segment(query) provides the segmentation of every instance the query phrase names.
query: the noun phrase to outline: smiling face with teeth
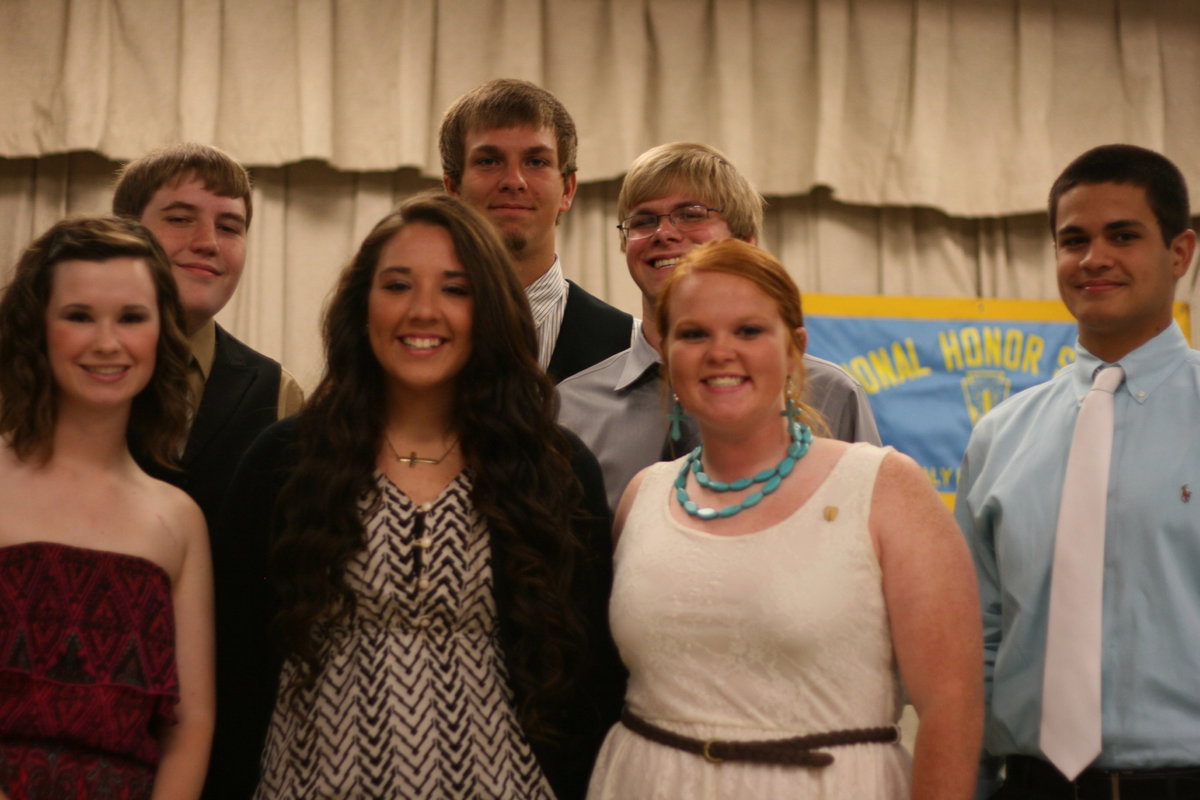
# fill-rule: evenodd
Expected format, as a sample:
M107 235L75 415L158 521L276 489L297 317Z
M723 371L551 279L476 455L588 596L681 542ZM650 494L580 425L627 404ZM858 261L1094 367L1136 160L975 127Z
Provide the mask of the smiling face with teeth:
M472 287L466 271L460 262L450 234L445 228L414 221L401 229L382 248L368 297L368 336L375 356L386 375L389 396L412 397L413 393L437 393L451 399L455 380L470 358L474 304Z
M149 382L154 372L160 325L157 297L150 269L143 259L123 256L101 261L67 260L54 266L51 292L46 311L46 353L53 377L60 411L67 404L110 406L129 403Z
M630 275L641 291L643 304L643 319L652 318L654 305L662 288L679 258L697 245L713 240L730 238L732 234L727 223L720 213L712 212L703 224L688 231L679 231L668 218L663 217L655 233L645 239L631 239L626 242L626 259ZM668 195L636 204L631 213L665 215L679 208L690 205L712 206L711 202L682 187Z
M734 274L711 271L682 274L669 297L669 326L663 339L672 387L684 408L699 421L702 431L713 426L743 432L758 426L782 426L781 411L786 378L797 368L798 355L794 350L792 335L780 315L777 303L751 280Z

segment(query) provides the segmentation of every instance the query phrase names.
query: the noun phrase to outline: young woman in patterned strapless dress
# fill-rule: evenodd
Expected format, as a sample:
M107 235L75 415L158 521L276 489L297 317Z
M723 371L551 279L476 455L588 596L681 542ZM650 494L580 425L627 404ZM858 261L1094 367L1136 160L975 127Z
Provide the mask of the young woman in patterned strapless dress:
M235 540L249 548L231 559L246 565L245 586L223 596L245 597L264 584L261 545L276 520L271 569L281 609L276 621L286 652L266 738L257 797L538 798L581 798L599 742L618 712L624 677L604 623L612 560L603 483L595 459L554 425L554 388L538 365L531 312L503 244L487 220L454 198L440 194L411 199L376 225L340 278L325 319L326 373L298 420L283 421L264 433L242 461L228 506ZM227 610L251 625L269 599ZM248 648L266 634L248 630Z
M0 303L0 616L0 795L16 800L86 800L90 798L186 800L200 796L213 725L212 577L204 517L188 495L143 473L130 453L127 432L145 457L169 464L185 434L187 415L187 348L171 265L147 229L137 223L110 217L72 218L56 224L24 252Z

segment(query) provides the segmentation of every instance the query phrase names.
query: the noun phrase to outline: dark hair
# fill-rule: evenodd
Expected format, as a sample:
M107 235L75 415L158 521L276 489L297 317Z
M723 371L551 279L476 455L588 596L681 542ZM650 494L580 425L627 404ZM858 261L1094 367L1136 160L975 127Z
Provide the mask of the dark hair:
M776 303L780 318L788 332L790 346L796 359L796 368L793 374L798 396L803 394L805 371L803 361L804 347L796 330L804 325L800 291L781 263L765 250L738 239L726 239L707 242L687 252L680 260L664 285L655 307L655 318L663 337L662 355L664 375L669 373L670 305L671 299L680 282L689 275L708 272L727 274L747 279ZM814 431L823 434L828 432L827 426L815 409L797 398L799 417L813 427Z
M151 152L126 164L118 173L112 204L113 214L139 220L156 192L164 186L177 184L190 179L199 180L210 191L219 196L244 200L246 228L249 228L252 215L251 181L247 170L227 153L214 146L195 143L178 143Z
M1163 155L1149 149L1127 144L1111 144L1093 148L1072 161L1054 182L1049 195L1049 210L1051 233L1056 236L1058 204L1064 194L1080 184L1114 183L1136 186L1144 189L1147 201L1159 224L1164 241L1167 246L1181 233L1188 229L1190 216L1188 192L1185 180L1177 167Z
M111 216L82 216L63 219L40 236L23 251L0 303L0 435L6 436L17 457L23 460L33 456L48 460L52 454L54 428L57 421L57 391L47 353L46 315L53 286L54 266L68 260L101 261L119 257L140 258L147 264L155 290L160 326L154 371L147 386L134 398L129 425L130 445L140 454L169 467L176 458L176 448L186 432L189 393L187 371L190 356L183 325L183 315L169 261L151 232L137 221Z
M439 145L443 174L456 184L461 181L465 162L466 138L470 132L517 126L528 126L536 129L549 128L555 137L559 167L564 179L576 172L577 135L574 122L562 103L549 92L530 82L512 79L496 79L479 86L460 97L445 113L439 129Z
M535 331L528 304L507 252L492 226L479 214L449 195L426 193L410 199L375 225L343 272L324 316L325 374L299 417L300 462L281 493L271 571L283 603L275 625L286 651L297 657L300 667L292 691L313 684L320 656L314 634L321 626L352 614L356 600L344 577L347 564L364 545L365 530L356 501L366 492L374 494L373 472L386 418L384 376L366 335L368 297L382 249L402 229L417 222L446 229L470 281L474 300L470 357L457 378L453 412L472 483L471 502L487 523L510 596L501 623L516 635L505 653L523 730L534 739L554 735L547 722L582 659L584 628L568 594L578 546L569 525L582 493L568 461L566 440L555 424L557 401L553 386L537 363Z

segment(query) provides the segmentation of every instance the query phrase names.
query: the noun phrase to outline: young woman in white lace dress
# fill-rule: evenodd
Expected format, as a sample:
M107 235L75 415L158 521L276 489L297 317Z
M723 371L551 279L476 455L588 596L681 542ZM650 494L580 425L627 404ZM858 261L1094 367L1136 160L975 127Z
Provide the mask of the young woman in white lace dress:
M625 711L603 746L588 792L593 800L625 798L908 798L969 798L972 792L982 724L979 618L972 567L961 535L922 471L910 458L888 449L812 436L810 426L821 426L802 403L805 336L798 291L778 261L750 244L729 239L695 248L675 267L656 307L665 368L679 404L698 421L703 446L687 457L646 468L628 487L617 510L614 588L609 612L612 630L630 674ZM912 763L895 730L903 702L902 685L921 718Z

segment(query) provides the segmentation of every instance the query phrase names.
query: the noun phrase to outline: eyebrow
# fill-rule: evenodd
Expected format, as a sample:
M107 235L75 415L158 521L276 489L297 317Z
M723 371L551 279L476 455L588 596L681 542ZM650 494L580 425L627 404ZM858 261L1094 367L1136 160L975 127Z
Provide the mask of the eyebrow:
M474 146L469 153L474 154L502 155L503 153L500 147L486 143ZM550 154L552 156L555 152L554 148L542 144L532 146L521 151L521 154L525 156Z
M394 272L409 275L413 273L413 269L411 267L400 265L380 267L377 274L382 275L389 272ZM441 277L448 278L460 278L469 279L468 273L464 270L444 270Z
M65 304L58 309L61 311L67 311L82 310L91 311L94 307L92 304L83 302L74 302ZM152 306L141 303L127 303L120 306L121 311L138 310L149 310Z
M194 213L198 213L200 209L194 204L181 200L177 200L168 204L161 209L162 212L177 210L182 210ZM217 214L217 219L233 219L245 225L245 216L236 212L222 211Z
M1134 219L1122 219L1109 222L1104 225L1102 229L1105 232L1111 232L1131 228L1136 228L1142 230L1147 230L1148 226L1140 220ZM1081 233L1086 233L1083 227L1076 225L1064 225L1056 232L1056 237L1061 237L1067 235Z
M681 208L690 206L699 205L707 207L707 203L696 199L691 199L680 202L672 207L670 213ZM648 200L637 205L631 214L638 215L646 214L647 215L656 213L646 207L648 203L655 202L654 200Z

